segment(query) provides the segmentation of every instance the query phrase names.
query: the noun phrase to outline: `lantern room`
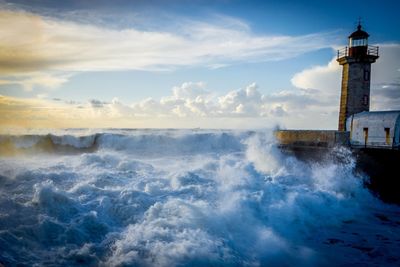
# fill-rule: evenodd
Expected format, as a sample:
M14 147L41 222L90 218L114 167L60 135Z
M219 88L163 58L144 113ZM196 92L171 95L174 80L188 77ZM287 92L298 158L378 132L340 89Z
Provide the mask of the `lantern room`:
M349 48L363 46L368 46L368 40L369 34L361 29L362 28L360 24L357 27L357 31L353 32L348 38L349 38Z
M359 24L356 31L351 34L348 38L349 38L349 56L358 58L366 56L368 53L368 40L369 34L361 29L361 24Z

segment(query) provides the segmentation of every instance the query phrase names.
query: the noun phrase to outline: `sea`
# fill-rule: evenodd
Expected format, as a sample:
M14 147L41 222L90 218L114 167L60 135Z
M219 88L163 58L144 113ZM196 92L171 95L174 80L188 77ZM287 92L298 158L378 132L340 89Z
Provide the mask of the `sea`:
M270 130L136 129L59 129L0 134L0 266L260 266L400 266L400 206L381 201L377 195L366 188L368 176L355 171L355 160L349 151L343 148L334 148L341 159L316 162L303 162L279 150Z

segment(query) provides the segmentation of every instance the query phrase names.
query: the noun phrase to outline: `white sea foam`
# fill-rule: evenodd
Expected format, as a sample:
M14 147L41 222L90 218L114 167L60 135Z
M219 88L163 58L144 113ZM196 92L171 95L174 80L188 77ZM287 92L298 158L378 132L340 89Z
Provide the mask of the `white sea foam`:
M43 152L0 157L0 263L13 266L18 263L28 265L99 266L300 266L375 265L396 266L400 261L397 253L400 249L399 208L379 201L363 187L362 178L354 174L354 161L346 150L335 151L343 158L340 162L306 163L282 154L276 147L270 133L260 132L150 130L137 131L120 130L95 133L68 132L50 136L53 143L82 149L81 153L68 154ZM95 145L97 150L84 150ZM48 133L33 138L44 138Z

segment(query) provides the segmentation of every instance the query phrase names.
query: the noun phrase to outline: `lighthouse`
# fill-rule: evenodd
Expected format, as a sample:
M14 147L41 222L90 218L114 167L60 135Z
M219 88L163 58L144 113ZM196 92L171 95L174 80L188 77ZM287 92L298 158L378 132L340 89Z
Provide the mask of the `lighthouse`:
M360 22L357 27L357 30L350 34L348 38L349 40L348 46L338 50L337 57L338 63L343 66L342 74L341 93L340 101L339 122L338 131L349 131L346 127L346 120L352 115L365 111L369 111L370 103L370 90L371 64L377 60L379 56L379 47L368 45L368 40L369 34L363 30Z
M342 75L338 131L326 130L279 130L275 131L275 135L281 147L292 151L297 150L301 152L307 151L307 156L311 150L319 149L323 147L330 148L337 146L344 146L349 147L354 150L360 149L387 150L393 150L400 151L400 110L392 110L370 111L370 92L371 64L375 62L379 57L379 47L368 45L368 40L369 34L363 30L361 24L359 23L356 30L348 36L349 42L347 46L339 50L337 54L337 60L339 64L343 66ZM310 153L314 155L318 155L318 153Z
M360 22L355 30L349 37L349 44L338 51L337 58L338 63L343 66L338 130L276 130L274 133L281 151L304 161L317 162L334 160L343 161L343 151L334 149L338 147L345 147L349 149L354 157L356 170L370 177L368 187L376 192L383 200L400 203L399 191L400 183L398 176L398 167L400 160L400 110L369 111L370 105L370 88L371 66L379 57L379 47L367 45L369 34L363 30Z

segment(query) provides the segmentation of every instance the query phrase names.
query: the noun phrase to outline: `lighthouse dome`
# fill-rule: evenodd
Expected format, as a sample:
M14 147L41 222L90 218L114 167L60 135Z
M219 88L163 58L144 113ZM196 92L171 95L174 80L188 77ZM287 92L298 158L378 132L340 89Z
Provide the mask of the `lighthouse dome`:
M359 24L357 27L357 30L355 31L351 34L350 34L348 38L355 39L367 39L369 36L369 34L361 29L363 27Z

